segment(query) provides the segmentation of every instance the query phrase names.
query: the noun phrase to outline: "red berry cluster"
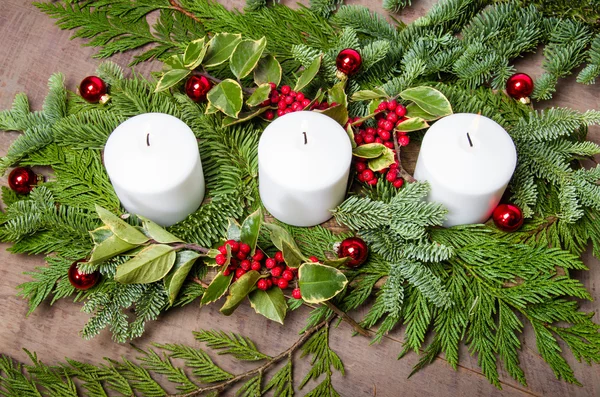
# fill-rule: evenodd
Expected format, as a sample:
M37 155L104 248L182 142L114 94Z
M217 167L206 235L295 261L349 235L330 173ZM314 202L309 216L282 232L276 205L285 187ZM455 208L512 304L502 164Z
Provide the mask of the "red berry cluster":
M315 101L311 106L311 100L305 96L302 92L293 91L290 86L286 85L283 86L278 90L275 83L269 83L271 86L271 91L268 99L261 104L261 107L277 107L277 111L270 109L264 112L264 117L268 120L273 120L276 116L279 117L290 113L304 110L310 105L310 110L324 110L337 105L337 103L328 104L327 102L321 102Z
M406 120L406 107L393 99L388 101L384 101L379 104L375 118L377 121L377 128L373 127L361 128L362 124L358 125L359 129L354 136L355 141L358 146L373 143L380 143L391 149L394 149L394 128L401 123ZM379 179L375 172L368 168L366 159L358 158L355 163L355 167L359 181L372 185L376 185ZM394 187L399 188L403 185L404 181L399 174L398 169L397 158L395 163L390 165L390 167L379 171L380 178L385 178L388 182L392 183ZM400 146L406 146L410 143L410 139L406 132L398 132L397 141Z
M289 267L285 264L282 252L278 251L273 258L268 258L262 251L257 250L255 254L251 256L251 247L247 244L233 240L227 240L222 246L218 247L220 253L215 258L217 265L222 266L227 262L227 246L230 246L232 257L230 263L223 272L223 275L227 276L234 273L233 282L241 277L248 271L253 270L265 275L270 275L270 277L262 278L257 282L257 289L266 290L274 286L284 289L288 288L289 283L296 278L298 269Z

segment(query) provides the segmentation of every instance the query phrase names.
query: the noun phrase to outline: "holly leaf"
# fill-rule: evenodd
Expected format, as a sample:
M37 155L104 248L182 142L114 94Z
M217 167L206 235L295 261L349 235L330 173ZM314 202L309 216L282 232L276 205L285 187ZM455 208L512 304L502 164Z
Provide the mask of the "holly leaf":
M222 126L225 127L231 126L237 124L243 123L256 117L259 116L268 110L269 110L269 107L262 107L249 112L241 112L237 118L226 116L223 120Z
M345 126L349 118L347 107L341 104L336 105L327 109L316 111L330 117L340 124L341 126Z
M282 75L282 68L280 64L275 57L270 54L260 59L254 71L254 80L257 85L272 83L279 85Z
M206 115L215 114L219 112L219 109L217 108L209 102L208 101L205 112Z
M241 34L221 33L216 33L210 41L205 57L204 64L207 67L212 67L220 65L229 59L236 48L242 40Z
M348 281L346 277L342 272L335 268L316 263L304 263L299 269L299 285L303 300L309 303L319 303L331 299L343 290Z
M283 251L283 243L284 241L291 247L299 252L301 252L299 248L290 233L286 230L280 226L272 223L265 223L264 226L269 230L270 234L271 240L278 250Z
M230 68L233 73L238 79L242 79L251 73L257 65L263 53L266 46L266 38L262 37L261 39L255 41L251 40L244 40L238 44L231 56L230 64Z
M412 101L424 111L432 115L440 117L452 114L452 108L450 103L446 97L439 91L431 87L422 86L406 89L399 94L401 98Z
M427 128L430 126L424 119L417 117L413 117L399 123L395 128L396 131L407 132L415 131Z
M378 143L371 143L356 147L353 151L353 155L357 157L368 159L374 159L384 154L389 148L382 144Z
M139 245L148 241L148 237L134 227L128 224L117 216L100 206L96 204L95 209L103 223L119 238L127 243Z
M252 307L256 313L260 314L269 319L282 324L286 315L287 309L286 301L283 293L280 288L273 287L266 291L258 289L249 294L249 299Z
M283 247L282 252L286 264L290 267L297 268L301 265L304 260L304 257L300 251L301 250L295 249L298 247L293 247L285 240L281 242Z
M352 147L352 149L354 149L358 146L357 145L355 141L355 138L353 130L353 126L350 124L348 125L347 125L345 129L350 140Z
M388 94L384 90L380 88L376 88L372 90L363 90L355 92L352 96L352 101L361 101L379 99L387 98Z
M155 282L165 277L174 265L176 257L176 253L172 247L166 245L156 244L147 247L132 259L117 267L114 279L118 282L124 284L143 284Z
M327 259L323 261L323 265L332 267L337 268L341 267L342 266L348 262L352 260L352 257L342 257L344 258L339 258L331 260Z
M340 81L328 90L329 103L334 103L334 102L347 108L348 105L347 96L345 92L345 81Z
M169 296L169 301L171 305L174 303L177 296L194 263L200 255L199 253L189 250L182 250L176 253L176 258L173 266L165 278L164 281L165 288Z
M144 216L138 215L138 218L142 219L143 228L148 236L154 240L159 243L166 244L179 242L183 242L182 240L170 233L160 226L154 222Z
M387 150L381 155L379 157L368 160L368 167L373 171L379 171L388 168L391 164L395 163L394 155L394 151L391 149L386 147Z
M226 79L214 87L208 92L207 97L209 103L224 113L228 116L236 118L241 110L242 109L243 101L242 89L238 82L231 79Z
M382 101L384 100L380 99L373 99L369 104L369 113L373 115L374 116L379 113L378 108Z
M252 270L243 275L229 287L229 294L224 304L219 311L225 315L231 315L249 293L254 289L257 282L261 277L259 272Z
M411 103L406 106L406 117L409 118L420 118L426 121L432 121L436 120L440 118L439 116L435 116L431 114L426 112L414 103Z
M213 302L217 300L224 295L228 288L230 284L234 274L229 274L228 276L224 276L221 271L219 274L213 279L211 283L207 288L204 293L201 300L201 305L205 305Z
M320 87L312 100L303 110L310 110L313 105L318 101L320 102L323 98L325 93L323 92L321 88Z
M158 82L155 89L155 93L159 92L164 91L176 85L190 74L191 74L191 70L187 69L173 69L164 73Z
M260 230L263 220L263 215L261 209L259 208L245 219L242 224L241 229L240 241L247 244L251 247L251 255L254 255L255 252Z
M377 109L372 113L371 113L368 115L358 119L350 124L354 126L361 124L365 121L372 118L376 117L382 111L377 111Z
M247 105L251 107L257 106L264 102L264 101L268 99L271 91L271 87L267 82L257 87L250 97L249 97L247 101Z
M183 60L183 55L179 54L175 54L177 55L173 55L162 62L165 64L165 65L173 69L185 69L185 66Z
M318 56L320 57L315 58L311 64L304 70L298 79L294 91L298 92L304 88L312 81L319 71L321 64L322 59L322 55Z
M227 236L227 240L231 240L240 241L241 235L241 227L238 222L234 219L232 218L228 218Z
M98 264L103 262L118 255L138 247L138 245L128 243L114 235L107 226L90 232L95 243L95 246L88 261L91 264Z
M204 58L208 48L205 37L195 40L189 43L185 50L183 58L183 62L186 68L192 70L199 66L202 62Z

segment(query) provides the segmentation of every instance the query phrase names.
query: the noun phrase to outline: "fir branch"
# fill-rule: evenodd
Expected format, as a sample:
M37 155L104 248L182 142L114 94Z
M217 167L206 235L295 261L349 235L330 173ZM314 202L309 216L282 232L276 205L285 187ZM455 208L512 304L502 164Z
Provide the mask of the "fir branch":
M255 345L250 339L234 333L227 334L222 331L202 331L193 333L196 339L207 344L211 349L220 350L218 354L232 354L236 359L246 361L255 361L272 359L271 357L258 351Z
M411 0L384 0L383 3L383 8L388 11L394 13L398 13L403 9L406 7L411 5Z

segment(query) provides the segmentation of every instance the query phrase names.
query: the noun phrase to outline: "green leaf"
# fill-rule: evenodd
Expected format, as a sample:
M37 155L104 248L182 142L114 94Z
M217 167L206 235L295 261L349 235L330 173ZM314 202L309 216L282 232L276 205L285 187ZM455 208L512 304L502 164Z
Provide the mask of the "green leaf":
M386 147L387 150L381 155L376 158L368 160L368 164L369 168L373 171L379 171L388 168L391 164L395 163L394 155L394 151L391 149Z
M94 244L98 245L109 238L115 234L112 231L108 226L105 225L100 227L89 232L90 235Z
M389 148L388 148L382 144L378 143L372 143L359 146L353 150L353 155L357 157L369 159L373 159L378 157L384 154Z
M110 236L106 238L101 242L95 246L88 261L91 264L98 264L118 255L133 249L137 247L137 245L127 243L116 236L110 231ZM95 232L90 232L90 234L94 233Z
M223 306L220 310L224 315L231 315L243 300L255 287L256 283L261 277L259 272L252 270L243 275L229 287L229 294Z
M242 109L243 101L242 88L237 82L231 79L226 79L214 87L208 92L207 97L209 103L224 113L228 116L236 118L241 110Z
M343 290L348 281L345 275L340 271L335 268L316 263L304 263L299 269L299 285L303 300L309 303L319 303L331 299Z
M347 108L348 105L347 96L345 92L345 85L346 85L345 81L340 81L328 90L329 103L334 103L334 102Z
M185 69L185 66L183 60L183 55L179 54L175 55L173 55L162 62L167 66L168 66L173 69Z
M379 113L378 108L381 102L383 102L383 100L379 99L375 99L370 102L369 103L369 113L373 115L374 116Z
M400 95L403 99L412 101L424 111L432 115L441 117L452 114L452 110L451 105L447 98L439 91L430 87L422 86L418 87L410 88L401 92Z
M219 109L213 105L209 102L206 107L205 113L206 115L215 114L219 112Z
M164 91L176 85L190 74L191 74L191 70L187 69L173 69L164 73L160 79L157 84L154 92L159 92Z
M273 287L265 291L257 289L249 295L251 306L257 313L262 315L269 319L277 322L283 325L283 321L286 315L287 307L286 301L283 293L280 288Z
M263 215L261 209L259 208L245 219L241 227L241 232L240 241L247 244L251 247L251 255L254 255L261 227L263 220Z
M228 288L234 275L232 274L225 276L220 272L212 281L204 293L201 300L201 305L205 305L213 302L217 300L224 295Z
M148 241L148 238L141 232L132 226L128 224L112 213L111 212L96 204L95 209L103 223L110 228L111 231L118 237L128 243L137 245L142 244Z
M409 132L424 129L429 127L429 125L424 119L417 117L413 117L415 118L410 118L398 124L395 128L396 131Z
M264 226L269 230L270 234L271 240L278 250L283 251L283 243L284 241L296 250L301 252L299 248L290 233L286 230L280 226L275 224L269 223L265 223Z
M340 124L341 126L345 126L349 118L347 107L340 104L333 107L323 110L316 111L330 117Z
M286 263L289 267L297 268L303 263L304 257L301 252L294 247L291 246L285 239L282 243L283 247L282 251L284 259Z
M351 97L353 101L359 101L379 99L387 98L388 94L384 90L379 88L376 88L372 90L363 90L355 92Z
M244 40L238 44L231 56L230 68L233 73L238 79L242 79L251 73L257 65L263 53L266 46L266 38L262 37L261 39L255 41L251 40Z
M137 216L142 220L144 229L147 235L151 237L154 240L159 243L166 244L179 242L183 242L182 240L170 233L160 226L149 219L140 215Z
M176 253L172 247L165 245L158 244L149 246L143 250L136 256L132 259L117 267L115 275L115 281L124 284L143 284L155 282L165 277L173 266L176 258Z
M227 240L231 240L240 241L241 237L241 227L238 222L234 219L232 218L228 218L227 236Z
M422 119L426 121L432 121L436 120L440 118L440 116L435 116L431 114L426 112L414 103L411 103L406 106L406 117L408 118L412 118L417 117Z
M322 59L322 55L318 56L320 57L315 58L311 64L303 71L298 80L294 89L297 92L301 90L305 87L312 81L319 71L321 64Z
M351 257L342 257L344 258L339 258L331 260L327 259L323 261L323 265L332 267L337 268L341 267L352 259Z
M282 68L280 64L275 57L270 54L260 59L257 66L254 70L254 80L257 85L260 85L268 83L274 83L275 85L279 85L282 75Z
M186 68L192 70L198 67L202 62L206 54L208 47L206 44L206 40L203 36L203 38L195 40L189 43L185 50L183 58L183 62Z
M247 100L247 105L251 107L257 106L264 102L264 101L268 99L271 91L271 87L267 82L257 87L250 97Z
M220 65L229 59L238 45L242 40L241 34L221 33L216 33L210 41L207 52L205 57L204 64L207 67L212 67Z
M223 120L222 126L225 127L231 126L237 124L243 123L256 117L259 116L268 110L269 110L269 107L263 107L247 112L241 112L237 118L226 116Z
M176 257L175 262L171 270L164 279L165 289L167 290L169 297L169 301L171 305L174 303L177 296L195 261L200 255L199 253L189 250L183 250L176 253Z
M355 149L357 146L355 139L353 127L350 123L349 125L347 125L345 129L348 136L350 140L352 147L352 149Z

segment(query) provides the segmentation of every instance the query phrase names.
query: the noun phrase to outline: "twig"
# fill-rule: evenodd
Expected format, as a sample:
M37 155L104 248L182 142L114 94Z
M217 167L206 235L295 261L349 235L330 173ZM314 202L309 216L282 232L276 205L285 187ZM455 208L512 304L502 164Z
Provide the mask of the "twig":
M209 252L209 249L196 244L188 243L181 243L177 244L170 244L171 247L175 249L186 249L206 254Z
M171 394L166 397L190 397L199 396L200 394L212 391L221 391L230 385L234 384L243 379L265 371L272 366L287 357L289 357L297 350L314 334L329 323L330 319L326 319L320 323L303 333L301 337L290 347L264 364L258 367L236 376L228 380L210 386L199 388L191 392L183 394Z
M178 4L176 0L170 0L170 5L171 3L172 8L182 13L195 21L201 24L201 20L196 16L192 13L186 10L179 4Z
M326 306L335 313L339 316L350 325L353 327L356 332L366 337L370 337L370 333L356 322L355 320L346 313L338 308L332 303L329 301L325 301L324 304Z
M416 180L411 174L406 171L402 165L401 158L401 151L400 146L398 143L398 136L397 132L394 132L394 136L393 140L398 163L398 169L401 177L407 182L411 183L416 182Z
M205 289L209 287L209 284L208 284L202 280L196 277L194 277L189 280L200 285Z

